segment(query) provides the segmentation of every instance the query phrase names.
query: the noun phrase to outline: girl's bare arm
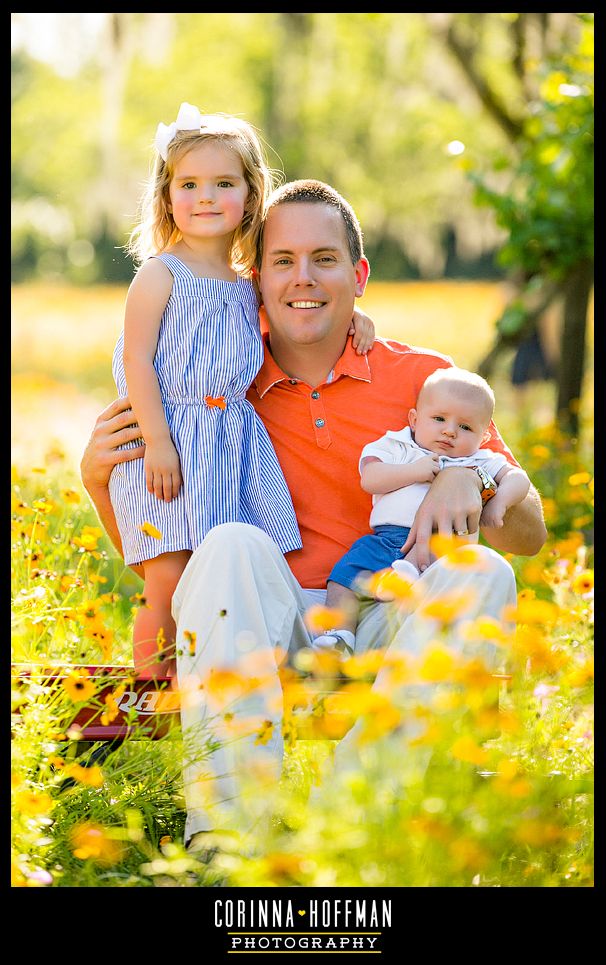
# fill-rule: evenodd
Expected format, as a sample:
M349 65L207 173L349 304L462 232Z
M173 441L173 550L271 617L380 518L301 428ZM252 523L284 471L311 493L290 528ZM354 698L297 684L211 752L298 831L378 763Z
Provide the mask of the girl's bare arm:
M153 361L156 352L161 318L172 289L172 276L164 264L156 259L151 259L142 265L130 286L126 302L124 326L124 365L129 397L146 445L145 464L147 488L159 498L169 501L177 495L181 482L179 460L170 435Z

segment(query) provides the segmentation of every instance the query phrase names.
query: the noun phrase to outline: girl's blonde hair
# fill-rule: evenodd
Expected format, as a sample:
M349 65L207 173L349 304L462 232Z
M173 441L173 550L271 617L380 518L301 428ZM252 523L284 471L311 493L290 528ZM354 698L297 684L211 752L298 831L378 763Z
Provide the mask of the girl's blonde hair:
M229 255L231 265L235 271L244 276L250 275L256 260L258 243L266 201L278 181L279 175L269 168L259 135L251 124L234 116L218 113L203 116L203 125L200 130L177 130L168 147L166 162L157 151L153 169L140 203L140 217L125 246L126 251L139 264L151 256L162 252L177 243L182 236L169 209L169 188L177 162L189 151L209 141L217 141L229 148L241 159L245 179L249 189L245 204L243 219L233 233Z

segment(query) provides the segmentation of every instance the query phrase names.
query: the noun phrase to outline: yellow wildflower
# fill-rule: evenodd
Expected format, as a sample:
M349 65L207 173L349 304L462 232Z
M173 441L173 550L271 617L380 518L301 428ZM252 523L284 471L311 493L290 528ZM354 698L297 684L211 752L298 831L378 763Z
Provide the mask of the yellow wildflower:
M560 609L556 604L546 600L538 599L518 599L518 603L517 607L509 608L505 608L505 618L517 621L520 624L534 624L544 626L552 625L560 618Z
M530 454L536 458L543 461L551 459L551 453L549 449L545 446L541 445L533 445L530 450Z
M56 505L52 501L43 498L32 501L32 506L35 510L45 515L48 515L54 511Z
M67 677L62 680L62 686L73 702L86 701L95 694L96 688L87 669L83 667L72 670Z
M101 715L101 725L106 726L110 724L118 715L120 711L118 702L125 690L125 685L120 685L104 697L104 702L106 706L106 710Z
M435 534L430 537L429 544L432 553L437 557L442 557L446 565L480 569L486 567L478 544L470 544L460 537L453 535L447 536Z
M138 527L144 534L159 540L162 539L162 532L155 527L149 522L145 522Z
M347 676L353 678L362 678L368 676L375 676L384 664L385 660L385 654L383 650L370 650L358 655L353 655L342 661L341 671Z
M274 730L274 723L270 720L264 720L255 740L255 745L263 745L268 743L272 738Z
M455 657L452 651L444 647L437 645L427 650L425 654L419 669L420 677L424 680L434 682L438 682L450 679L453 677L455 662Z
M103 534L102 530L98 527L93 527L86 525L82 528L80 537L74 537L71 542L76 546L88 552L91 552L97 549L98 542Z
M186 641L188 645L188 652L191 657L195 656L196 650L196 644L197 636L195 632L193 631L184 630L184 636Z
M38 791L25 789L17 791L15 795L15 803L17 811L22 814L29 816L36 816L48 814L55 804L52 798L46 793Z
M451 753L453 757L464 762L479 765L485 764L488 759L488 753L482 748L469 736L463 736L455 741L451 748Z
M591 474L587 472L583 471L574 474L569 477L568 481L569 485L573 487L588 484L591 480Z

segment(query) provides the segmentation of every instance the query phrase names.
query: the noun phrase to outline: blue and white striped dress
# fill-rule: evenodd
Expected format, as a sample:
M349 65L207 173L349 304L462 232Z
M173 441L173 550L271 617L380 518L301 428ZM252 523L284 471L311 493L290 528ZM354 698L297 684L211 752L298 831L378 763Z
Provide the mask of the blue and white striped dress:
M211 528L222 523L240 521L258 526L274 539L284 553L302 546L291 497L266 428L245 396L263 361L263 345L259 330L257 297L251 281L240 279L234 282L195 276L180 259L167 253L158 256L173 274L173 289L161 321L154 363L167 420L180 459L183 484L177 497L168 504L146 490L143 457L114 466L109 483L110 495L122 541L125 563L138 563L170 551L196 548ZM120 396L128 393L123 364L123 332L114 349L113 373ZM205 404L204 397L225 397L225 409ZM148 522L162 534L161 540L144 533L140 527Z

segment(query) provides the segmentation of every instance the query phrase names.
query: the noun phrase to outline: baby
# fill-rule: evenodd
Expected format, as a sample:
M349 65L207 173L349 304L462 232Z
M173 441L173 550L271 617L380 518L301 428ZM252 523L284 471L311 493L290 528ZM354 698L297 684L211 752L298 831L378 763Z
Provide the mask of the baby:
M450 467L473 467L484 481L482 523L489 527L501 528L507 508L522 501L528 493L530 480L523 470L507 461L505 455L479 447L490 438L489 428L495 405L494 393L486 381L478 375L456 367L437 369L427 378L418 395L416 408L409 409L409 425L400 431L387 431L383 437L365 446L360 457L361 486L374 497L370 525L373 532L358 539L331 571L327 586L326 606L344 612L343 626L323 633L312 641L313 649L334 649L354 651L357 607L355 586L360 578L390 567L406 580L415 581L419 575L414 545L404 560L401 552L419 507L436 475ZM480 534L464 532L465 541L477 542Z

